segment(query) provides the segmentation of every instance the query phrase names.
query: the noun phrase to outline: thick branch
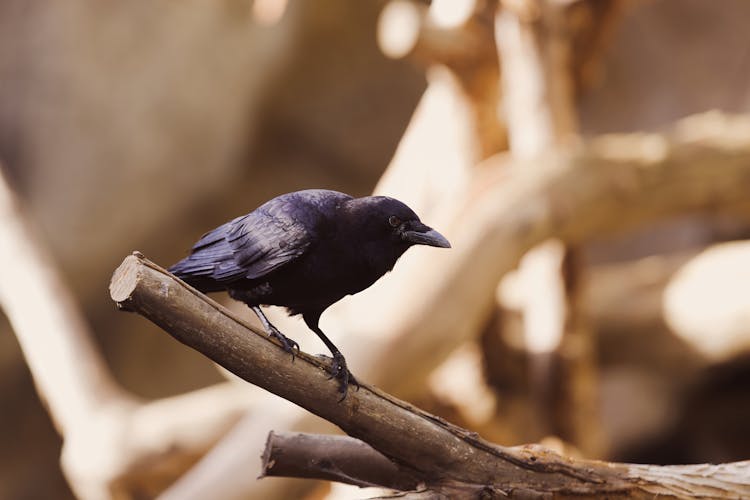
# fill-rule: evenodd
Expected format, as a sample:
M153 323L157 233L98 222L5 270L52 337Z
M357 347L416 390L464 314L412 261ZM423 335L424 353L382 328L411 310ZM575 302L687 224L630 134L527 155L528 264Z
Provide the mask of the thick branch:
M642 470L628 465L566 459L539 447L505 448L486 442L475 435L366 385L351 393L339 404L336 382L329 379L324 364L302 352L293 363L287 354L264 335L252 330L223 307L184 284L141 256L133 255L126 258L114 274L110 288L111 296L121 307L138 312L162 327L179 341L196 349L242 378L291 401L337 425L351 436L363 440L388 457L419 471L432 483L457 482L470 485L489 486L503 492L552 493L561 496L596 496L607 495L611 498L651 498L653 493L690 499L680 480L680 469L670 468L666 474L655 474L644 481ZM720 466L705 480L714 486L718 484L735 494L750 494L750 462ZM729 477L722 476L726 471L744 473ZM690 481L699 481L699 475L690 475Z
M362 441L350 437L286 432L270 432L262 458L262 476L293 477L320 479L341 482L363 487L376 486L405 491L417 489L421 479L416 472L395 463Z

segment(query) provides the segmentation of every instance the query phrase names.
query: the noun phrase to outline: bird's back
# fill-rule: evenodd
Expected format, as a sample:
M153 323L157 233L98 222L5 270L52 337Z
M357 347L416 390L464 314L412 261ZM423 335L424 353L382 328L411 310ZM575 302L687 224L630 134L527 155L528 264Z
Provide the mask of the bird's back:
M351 197L343 193L327 190L305 190L285 194L268 201L249 214L235 219L205 234L193 247L190 255L170 268L170 272L202 291L211 292L235 288L251 288L271 274L297 260L321 239L326 237L326 225L334 218L337 207Z

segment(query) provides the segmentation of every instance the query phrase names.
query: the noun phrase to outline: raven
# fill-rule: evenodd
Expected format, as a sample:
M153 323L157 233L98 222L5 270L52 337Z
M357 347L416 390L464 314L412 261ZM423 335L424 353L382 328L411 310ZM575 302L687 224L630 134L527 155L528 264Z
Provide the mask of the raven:
M170 267L169 271L190 285L205 293L227 291L231 297L248 305L256 314L269 335L279 340L284 349L293 355L298 344L281 333L263 314L260 305L283 305L291 315L301 314L306 324L322 340L333 355L332 376L340 381L339 391L345 399L350 381L358 385L348 368L344 357L318 326L320 316L327 308L347 295L354 294L368 287L393 267L400 256L413 244L449 248L450 244L444 236L422 223L416 214L402 202L385 196L354 198L346 194L329 190L311 189L284 194L272 199L248 214L234 219L205 234L193 247L189 256Z

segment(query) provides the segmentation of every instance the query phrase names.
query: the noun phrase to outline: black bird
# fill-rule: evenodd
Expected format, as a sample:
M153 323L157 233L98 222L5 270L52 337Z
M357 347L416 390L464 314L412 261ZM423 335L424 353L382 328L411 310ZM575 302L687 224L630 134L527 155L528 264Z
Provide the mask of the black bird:
M356 293L368 287L393 267L400 256L412 245L425 245L449 248L450 244L444 236L424 224L410 208L398 200L383 196L355 198L336 191L313 189L284 194L272 199L248 214L230 221L207 233L194 245L189 256L168 270L202 292L228 291L230 296L250 306L262 323L268 334L280 341L284 349L293 354L300 346L273 326L260 309L260 305L285 306L291 315L301 314L308 327L319 336L333 355L332 375L339 379L342 399L346 396L349 382L357 383L349 371L344 357L318 326L320 315L331 305L347 295Z

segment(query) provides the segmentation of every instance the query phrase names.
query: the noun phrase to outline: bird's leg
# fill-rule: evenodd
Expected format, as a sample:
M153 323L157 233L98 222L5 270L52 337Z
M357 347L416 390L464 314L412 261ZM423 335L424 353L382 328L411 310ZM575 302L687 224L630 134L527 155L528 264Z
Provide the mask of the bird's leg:
M332 362L330 376L329 378L335 378L339 380L340 384L339 391L342 395L338 402L343 401L347 395L349 383L354 384L359 389L359 383L348 369L346 361L343 355L338 349L327 337L318 326L318 322L319 316L303 315L306 323L311 330L316 333L328 348L332 354Z
M298 343L282 334L266 317L259 306L250 306L261 322L268 335L280 341L284 350L292 355L292 359L293 361L295 356L294 349L295 349L299 352L300 349Z

